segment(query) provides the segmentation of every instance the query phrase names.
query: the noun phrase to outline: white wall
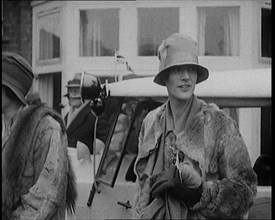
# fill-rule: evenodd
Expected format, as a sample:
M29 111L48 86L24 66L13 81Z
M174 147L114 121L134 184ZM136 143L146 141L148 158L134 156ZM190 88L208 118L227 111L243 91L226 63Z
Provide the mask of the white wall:
M242 136L248 149L248 150L251 160L253 166L257 158L260 154L260 150L261 138L260 140L261 132L261 113L260 108L241 108L239 112L239 128Z

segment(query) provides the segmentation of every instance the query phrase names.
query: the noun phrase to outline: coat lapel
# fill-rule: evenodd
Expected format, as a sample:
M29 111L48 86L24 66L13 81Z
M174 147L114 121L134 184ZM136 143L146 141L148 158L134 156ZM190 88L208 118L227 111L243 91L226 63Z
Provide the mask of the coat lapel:
M76 116L71 122L67 128L67 132L68 134L72 132L78 128L85 120L87 116L91 110L89 106L90 105L85 105L79 112Z

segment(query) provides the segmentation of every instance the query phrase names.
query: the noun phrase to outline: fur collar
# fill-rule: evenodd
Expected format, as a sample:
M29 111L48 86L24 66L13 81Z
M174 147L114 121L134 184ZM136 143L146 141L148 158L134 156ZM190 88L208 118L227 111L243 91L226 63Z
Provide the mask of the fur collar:
M14 125L13 130L10 136L4 146L2 152L2 159L7 163L2 163L2 168L4 171L5 176L9 181L14 182L18 182L21 173L24 168L24 163L29 152L32 141L33 136L39 123L41 119L47 115L51 116L59 122L63 131L65 132L65 126L62 119L59 114L55 112L51 109L45 106L41 105L36 106L34 105L23 110L19 113Z
M36 131L38 125L42 118L49 115L56 119L60 124L63 131L65 132L65 126L62 119L57 112L54 111L50 108L43 105L32 105L19 112L17 118L14 123L13 129L9 137L4 145L2 149L2 193L3 191L2 200L2 210L4 206L4 212L10 213L13 209L20 201L20 193L23 171L24 173L26 161L31 149L32 144L34 140L34 135ZM2 211L2 218L3 216L3 209Z
M221 112L217 105L212 103L208 104L202 101L201 108L190 121L187 126L185 130L177 135L177 144L181 150L193 160L198 162L201 170L205 170L205 162L203 157L205 149L204 145L205 131L207 134L208 130L212 133L211 129L217 129L221 125L216 125L217 121L217 112ZM158 149L159 145L159 141L163 132L162 128L163 124L163 120L167 104L165 104L156 109L152 111L146 116L144 134L144 139L139 147L139 152L138 156L136 160L136 167L144 159ZM207 135L207 137L212 137L211 135ZM216 133L218 131L212 131ZM192 146L192 148L189 147Z

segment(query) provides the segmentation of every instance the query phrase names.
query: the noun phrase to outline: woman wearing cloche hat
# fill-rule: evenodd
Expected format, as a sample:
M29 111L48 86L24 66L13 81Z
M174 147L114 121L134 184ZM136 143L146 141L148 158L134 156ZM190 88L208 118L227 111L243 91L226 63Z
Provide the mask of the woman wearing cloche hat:
M137 176L137 192L134 207L136 218L157 219L173 219L236 218L240 219L246 216L255 199L257 179L251 164L247 148L236 125L235 121L226 115L214 104L208 104L194 95L195 86L208 78L209 74L207 69L198 63L197 48L197 43L187 35L175 33L163 41L158 49L159 67L159 73L154 77L154 82L167 88L168 94L168 100L163 105L148 113L141 128L139 140L139 151L134 170Z
M13 219L53 219L60 220L65 219L65 214L66 208L70 213L74 212L74 208L77 194L76 189L74 173L71 168L70 161L67 154L67 146L68 146L65 126L60 115L51 109L42 104L32 105L28 106L25 98L31 87L33 79L33 72L29 63L21 56L17 54L8 52L2 53L2 219L8 220Z

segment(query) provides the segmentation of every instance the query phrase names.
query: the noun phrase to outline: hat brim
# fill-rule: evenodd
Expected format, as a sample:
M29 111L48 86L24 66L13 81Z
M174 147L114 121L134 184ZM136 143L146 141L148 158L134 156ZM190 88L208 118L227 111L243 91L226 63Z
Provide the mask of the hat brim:
M197 80L196 84L197 84L205 80L209 77L209 71L204 67L200 65L192 63L187 63L185 64L181 64L169 66L158 73L155 77L153 81L158 84L164 86L165 86L165 79L164 75L167 74L166 71L175 66L180 66L189 65L194 66L196 67L198 71L197 72Z
M11 89L12 91L24 105L27 105L27 102L24 95L18 90L19 89L15 87L15 86L4 79L2 77L2 85L4 85Z

